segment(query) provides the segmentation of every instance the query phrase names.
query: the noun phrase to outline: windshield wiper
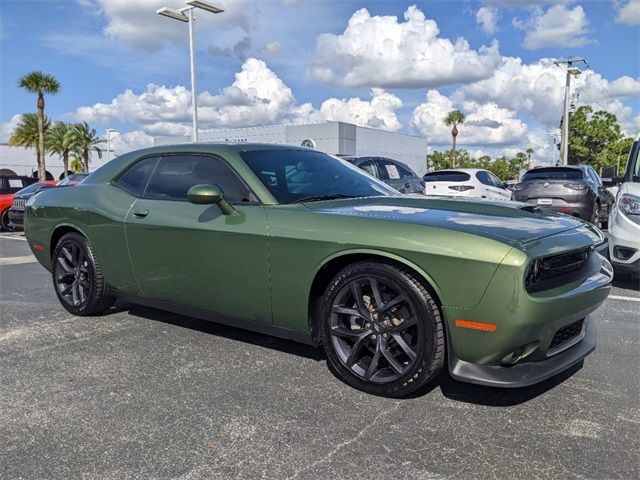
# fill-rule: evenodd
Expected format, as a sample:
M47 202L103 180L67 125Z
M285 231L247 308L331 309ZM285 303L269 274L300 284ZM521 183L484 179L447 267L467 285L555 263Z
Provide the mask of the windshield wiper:
M332 194L330 195L317 195L305 197L295 200L296 203L300 203L316 201L330 200L334 199L353 198L357 197L353 195L337 194Z

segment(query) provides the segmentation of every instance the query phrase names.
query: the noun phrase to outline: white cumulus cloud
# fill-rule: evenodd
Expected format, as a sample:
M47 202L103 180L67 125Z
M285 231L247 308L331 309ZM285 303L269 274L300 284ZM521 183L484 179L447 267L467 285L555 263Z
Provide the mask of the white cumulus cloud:
M0 128L0 143L6 143L12 134L14 130L20 122L23 114L16 114L11 118L9 122L3 123Z
M629 0L625 3L617 3L616 6L617 14L615 20L616 22L624 24L630 26L640 25L640 0Z
M484 32L488 34L492 34L497 31L498 11L497 7L485 6L479 9L476 14L476 21L481 27Z
M324 101L318 110L309 103L299 104L290 88L261 60L250 58L245 61L241 69L235 76L234 82L216 94L205 91L198 95L199 128L239 127L280 123L297 123L327 120L336 120L395 131L402 127L395 113L402 105L400 98L379 88L372 89L370 101L357 98L331 98ZM109 102L80 107L72 114L75 119L95 123L107 124L115 120L132 124L147 135L185 135L191 131L191 92L181 85L172 87L150 84L144 92L137 94L128 89Z
M548 47L579 47L593 42L588 38L589 30L589 21L584 10L580 5L570 8L563 5L555 5L545 10L536 10L532 17L525 23L514 21L514 26L524 29L526 32L523 47L533 50Z
M449 112L457 108L467 115L464 124L458 127L460 132L458 139L459 145L486 146L494 146L511 145L521 142L527 132L527 125L517 118L515 112L498 106L492 102L481 104L474 102L467 102L457 105L448 97L435 90L428 90L426 97L426 101L416 107L411 116L410 126L414 132L426 137L431 145L449 145L451 141L451 127L444 125L444 119Z
M393 88L420 88L472 82L489 76L499 61L500 56L497 42L474 51L463 37L454 41L439 36L439 28L434 20L426 18L423 12L416 6L411 6L404 12L404 22L393 16L373 16L364 7L352 15L344 32L338 35L327 33L318 36L315 52L309 72L310 76L322 82L351 88L365 86Z

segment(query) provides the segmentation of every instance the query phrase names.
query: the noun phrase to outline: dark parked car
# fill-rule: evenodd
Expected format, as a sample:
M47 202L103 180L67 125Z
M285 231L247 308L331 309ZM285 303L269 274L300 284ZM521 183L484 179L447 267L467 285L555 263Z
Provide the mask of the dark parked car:
M55 187L57 182L53 181L48 181L44 182L38 182L30 185L20 190L14 195L12 205L8 212L8 216L9 228L13 230L22 230L26 202L34 195L39 192L46 189Z
M519 201L547 208L589 221L594 224L606 227L609 211L614 201L613 195L603 186L602 181L592 167L585 165L577 166L549 167L534 168L523 175L522 181L513 187L513 199Z
M395 160L383 157L361 157L345 156L344 159L364 170L371 175L381 180L402 193L419 193L424 194L425 188L425 184L423 180L415 174L412 169L405 164Z
M25 176L8 175L0 176L0 231L10 230L8 214L10 208L12 204L13 198L15 193L27 186L35 183L37 179Z

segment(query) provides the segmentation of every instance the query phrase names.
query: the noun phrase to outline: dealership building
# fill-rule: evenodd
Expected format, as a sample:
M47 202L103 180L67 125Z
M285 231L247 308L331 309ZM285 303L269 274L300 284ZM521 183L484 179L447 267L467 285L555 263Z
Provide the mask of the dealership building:
M0 174L5 175L14 175L37 176L37 154L35 148L28 148L0 143ZM64 167L62 159L59 155L54 155L46 153L45 159L46 170L48 174L46 177L57 180L63 177ZM108 161L108 155L105 153L101 158L94 152L90 152L89 171L93 172Z
M254 142L276 144L285 144L305 146L339 156L378 156L391 158L405 163L420 175L426 172L427 139L421 137L403 134L336 121L327 121L322 123L306 124L287 124L225 129L201 130L199 134L199 142ZM191 139L187 136L174 136L172 137L155 137L154 142L156 146L176 143L187 143Z

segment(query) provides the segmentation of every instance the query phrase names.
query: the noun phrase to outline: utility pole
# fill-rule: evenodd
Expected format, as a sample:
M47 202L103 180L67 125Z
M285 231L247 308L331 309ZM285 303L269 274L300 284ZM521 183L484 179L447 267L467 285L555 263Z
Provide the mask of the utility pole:
M566 166L568 163L568 147L569 123L570 84L572 75L573 76L577 77L583 72L572 64L581 62L587 65L586 59L583 57L578 57L574 58L570 57L566 59L559 59L555 61L555 65L559 66L566 63L567 67L564 101L563 118L562 124L560 156L559 166Z

